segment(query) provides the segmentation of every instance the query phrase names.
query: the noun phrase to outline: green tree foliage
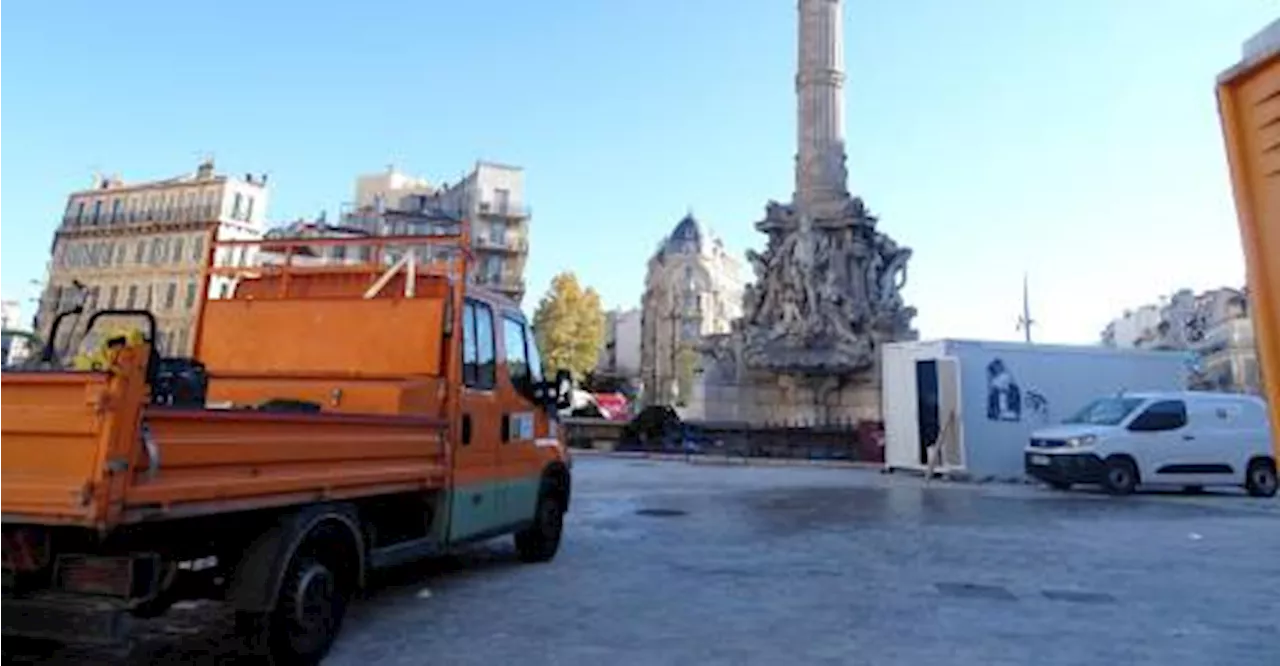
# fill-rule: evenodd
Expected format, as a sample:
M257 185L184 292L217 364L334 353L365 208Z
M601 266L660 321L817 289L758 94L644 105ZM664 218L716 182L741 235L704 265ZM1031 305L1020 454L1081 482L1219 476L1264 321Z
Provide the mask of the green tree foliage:
M573 272L564 272L553 278L550 288L539 304L534 315L534 324L539 346L550 374L567 368L575 378L582 378L596 365L605 333L605 318L598 294L591 288L583 289Z

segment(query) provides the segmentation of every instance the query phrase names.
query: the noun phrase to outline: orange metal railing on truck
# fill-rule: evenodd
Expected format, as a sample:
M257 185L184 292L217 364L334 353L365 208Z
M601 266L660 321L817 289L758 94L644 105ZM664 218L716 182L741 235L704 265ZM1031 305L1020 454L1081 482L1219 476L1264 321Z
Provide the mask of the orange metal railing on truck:
M120 524L444 487L451 483L451 446L460 418L461 357L460 320L469 257L466 232L445 236L211 242L210 260L226 249L280 248L285 258L279 265L225 266L213 261L205 273L197 320L196 355L209 371L207 408L148 405L146 377L151 359L149 343L124 349L106 371L5 372L3 376L3 498L5 522L78 525L104 531ZM341 246L366 258L341 265L301 265L290 258L296 248ZM320 405L321 413L263 411L259 406L278 398ZM426 260L391 261L388 257L423 247L445 248ZM228 298L208 298L210 284L223 277L236 283Z

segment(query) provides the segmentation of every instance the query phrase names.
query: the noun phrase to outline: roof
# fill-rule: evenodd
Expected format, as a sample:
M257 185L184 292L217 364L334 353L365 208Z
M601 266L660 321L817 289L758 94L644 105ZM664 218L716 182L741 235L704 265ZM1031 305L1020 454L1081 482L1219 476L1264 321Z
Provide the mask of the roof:
M690 213L679 221L662 246L662 253L677 253L702 252L704 241L709 238L701 223Z

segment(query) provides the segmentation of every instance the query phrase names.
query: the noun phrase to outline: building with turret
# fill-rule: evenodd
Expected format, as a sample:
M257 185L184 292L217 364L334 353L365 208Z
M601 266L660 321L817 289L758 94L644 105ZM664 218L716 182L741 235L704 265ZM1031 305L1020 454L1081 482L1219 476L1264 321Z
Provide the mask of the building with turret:
M741 317L744 284L740 274L741 262L726 250L721 240L713 235L690 213L680 220L669 235L662 240L648 262L641 308L641 345L640 374L644 401L649 404L681 405L690 396L692 377L698 358L696 347L703 336L730 332L733 321Z

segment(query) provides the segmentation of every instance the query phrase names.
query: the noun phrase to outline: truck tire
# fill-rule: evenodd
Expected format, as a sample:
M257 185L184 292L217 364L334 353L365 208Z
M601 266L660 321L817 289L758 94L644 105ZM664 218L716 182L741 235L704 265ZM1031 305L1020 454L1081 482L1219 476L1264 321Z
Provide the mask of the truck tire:
M1256 497L1274 497L1277 493L1278 488L1277 471L1275 462L1265 458L1256 458L1250 462L1247 471L1245 487L1250 495Z
M322 524L312 531L300 545L289 560L274 607L265 613L241 612L236 615L237 632L249 641L251 650L260 654L264 652L276 666L315 666L328 654L340 630L355 587L354 567L359 567L354 546L341 530Z
M564 506L560 497L545 486L540 495L534 521L530 527L515 534L515 543L518 555L523 562L530 563L547 562L554 558L558 550L563 529Z

